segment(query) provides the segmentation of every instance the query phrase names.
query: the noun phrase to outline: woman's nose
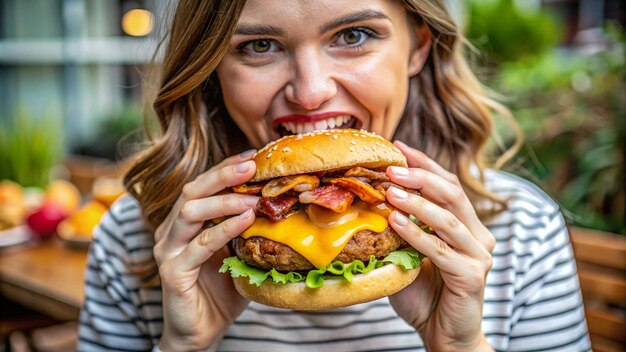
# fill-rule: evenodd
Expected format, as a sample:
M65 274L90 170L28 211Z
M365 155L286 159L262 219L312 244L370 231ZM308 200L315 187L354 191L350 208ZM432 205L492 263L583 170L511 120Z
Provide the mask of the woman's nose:
M336 95L337 91L337 86L335 81L329 68L330 64L324 61L321 54L308 52L301 55L296 55L294 59L294 64L293 75L289 82L285 88L285 95L288 101L298 105L307 110L313 110L318 108L324 103Z

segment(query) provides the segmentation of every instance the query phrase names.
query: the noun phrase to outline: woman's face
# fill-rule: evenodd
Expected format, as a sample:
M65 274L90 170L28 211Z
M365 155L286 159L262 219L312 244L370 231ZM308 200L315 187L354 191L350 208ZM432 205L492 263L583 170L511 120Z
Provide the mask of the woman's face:
M308 1L292 0L249 0L238 22L236 31L229 43L229 50L217 68L225 104L231 116L255 147L259 147L283 135L340 127L364 128L391 139L404 110L408 93L408 79L419 72L428 50L429 38L426 30L417 30L408 17L404 7L396 0L349 0L345 1L327 0Z

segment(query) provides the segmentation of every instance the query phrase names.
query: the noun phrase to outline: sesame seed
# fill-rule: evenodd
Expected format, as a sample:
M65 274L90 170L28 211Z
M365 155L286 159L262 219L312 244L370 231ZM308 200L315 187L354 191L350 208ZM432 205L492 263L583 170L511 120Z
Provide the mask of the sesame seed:
M349 151L352 152L354 152L355 148L354 150L354 147L349 147Z
M336 134L334 134L333 137L333 139L338 139L338 135Z
M352 140L350 143L353 145L356 145L356 141Z
M284 152L289 152L292 150L288 147L284 147L282 150L282 152L286 153Z
M363 134L361 134L362 139L363 138L367 138L367 135Z
M369 151L369 148L366 146L365 146L362 148L366 151Z
M271 151L270 153L267 154L266 158L270 158L272 155Z
M360 135L357 133L352 134L356 137L357 137Z

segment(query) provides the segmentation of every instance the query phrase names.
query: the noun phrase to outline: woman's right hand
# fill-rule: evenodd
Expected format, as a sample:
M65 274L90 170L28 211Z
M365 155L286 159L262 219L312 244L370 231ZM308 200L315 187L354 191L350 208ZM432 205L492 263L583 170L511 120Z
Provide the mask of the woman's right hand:
M250 160L255 151L249 151L226 159L184 186L181 194L168 215L155 232L154 256L159 267L163 296L163 312L164 328L159 348L164 351L181 351L204 350L218 342L227 328L245 308L248 302L235 291L231 277L218 272L223 259L229 255L227 244L231 239L239 235L255 221L254 209L258 196L219 192L229 187L247 182L255 174L256 164ZM205 221L219 218L233 216L212 227L201 230Z

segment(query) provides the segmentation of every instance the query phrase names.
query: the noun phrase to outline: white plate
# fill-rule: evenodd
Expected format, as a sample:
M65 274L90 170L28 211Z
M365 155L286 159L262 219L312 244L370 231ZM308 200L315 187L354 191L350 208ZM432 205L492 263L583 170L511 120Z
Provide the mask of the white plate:
M17 226L12 228L0 231L0 247L5 247L23 243L27 241L31 238L31 233L26 225Z

